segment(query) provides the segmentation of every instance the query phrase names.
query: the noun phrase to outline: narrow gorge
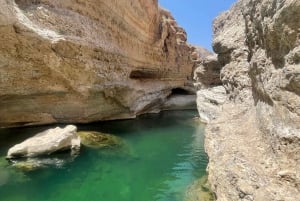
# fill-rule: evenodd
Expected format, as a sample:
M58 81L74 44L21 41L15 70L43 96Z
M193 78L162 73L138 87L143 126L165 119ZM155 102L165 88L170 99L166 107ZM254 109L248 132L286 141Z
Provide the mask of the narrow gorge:
M212 53L201 47L188 43L186 31L178 25L171 12L160 6L156 0L0 0L0 194L4 201L74 200L137 201L297 201L300 197L300 0L239 0L227 11L220 14L212 24L213 30Z

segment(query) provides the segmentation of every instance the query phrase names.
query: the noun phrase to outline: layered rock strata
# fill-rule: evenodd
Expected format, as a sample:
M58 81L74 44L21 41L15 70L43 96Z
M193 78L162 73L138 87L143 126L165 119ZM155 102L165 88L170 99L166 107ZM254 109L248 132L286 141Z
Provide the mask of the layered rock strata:
M280 200L291 201L298 200L300 196L300 95L300 18L300 1L296 0L275 1L271 0L240 0L228 11L219 16L214 23L214 50L218 55L218 62L222 65L221 80L229 96L227 102L222 106L222 110L219 116L209 124L206 130L206 140L205 145L209 158L209 180L217 200L246 200L269 201Z
M0 127L40 124L59 122L87 122L113 119L132 118L139 114L160 110L160 106L166 99L172 95L172 89L185 87L187 80L191 75L193 64L190 57L191 47L186 44L186 33L176 22L169 12L158 7L157 0L123 0L119 1L95 0L68 0L64 1L52 0L0 0Z

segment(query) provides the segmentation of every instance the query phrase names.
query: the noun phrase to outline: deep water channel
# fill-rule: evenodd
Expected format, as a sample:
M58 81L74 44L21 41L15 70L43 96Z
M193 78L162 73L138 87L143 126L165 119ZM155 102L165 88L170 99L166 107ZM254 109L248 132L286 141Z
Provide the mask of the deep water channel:
M192 119L197 115L197 111L170 111L157 114L144 115L134 120L127 120L96 123L85 125L78 125L78 130L100 131L117 135L125 140L129 149L123 152L111 152L83 147L76 158L69 160L69 154L61 155L55 166L27 172L19 170L9 164L4 158L9 147L20 142L28 137L50 127L38 127L11 129L0 129L0 201L7 201L182 201L187 187L197 179L204 175L207 164L207 158L203 150L204 126ZM58 162L65 159L66 163Z

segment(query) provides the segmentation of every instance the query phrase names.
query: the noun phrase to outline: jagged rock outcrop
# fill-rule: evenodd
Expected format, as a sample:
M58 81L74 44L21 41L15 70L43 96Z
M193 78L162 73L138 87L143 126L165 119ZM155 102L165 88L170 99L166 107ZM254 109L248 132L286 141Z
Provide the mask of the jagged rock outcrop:
M64 1L54 0L0 0L0 127L40 124L59 122L87 122L112 119L131 118L139 114L159 110L159 106L171 95L173 88L179 88L183 87L191 75L193 64L190 57L191 47L186 44L186 33L176 22L169 12L158 7L157 0L101 1L91 0L68 0Z
M214 50L218 55L218 62L222 65L221 80L230 98L222 107L222 111L219 116L209 124L206 130L206 140L205 145L209 158L209 180L218 200L246 200L269 201L280 200L291 201L298 200L300 195L300 92L300 14L300 0L240 0L228 11L220 15L214 22Z
M198 65L194 71L194 80L196 81L195 85L197 88L198 89L203 89L215 86L223 85L222 84L220 77L221 65L218 60L216 55L208 55L208 56L201 60L200 64Z
M192 49L193 47L192 59L199 59L203 60L207 57L212 55L214 54L205 48L200 46L193 46Z

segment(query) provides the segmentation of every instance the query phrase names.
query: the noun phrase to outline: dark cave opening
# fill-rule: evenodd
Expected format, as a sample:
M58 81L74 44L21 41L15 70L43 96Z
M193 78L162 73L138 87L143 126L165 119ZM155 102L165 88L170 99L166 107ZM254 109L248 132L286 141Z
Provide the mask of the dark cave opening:
M192 92L182 88L173 88L171 94L172 95L192 95L193 93Z

